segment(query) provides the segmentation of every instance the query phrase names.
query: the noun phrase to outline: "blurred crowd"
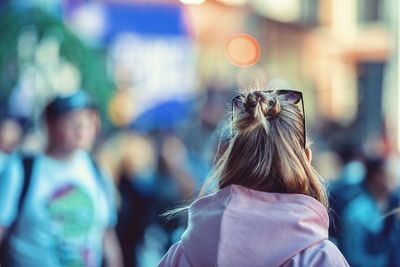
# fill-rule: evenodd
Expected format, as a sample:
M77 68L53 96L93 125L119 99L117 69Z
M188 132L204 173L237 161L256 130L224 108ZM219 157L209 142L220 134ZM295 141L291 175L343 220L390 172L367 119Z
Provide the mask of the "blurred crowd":
M30 124L7 111L3 112L0 123L1 176L0 183L0 209L5 211L0 217L3 239L1 243L19 251L18 238L19 232L30 231L22 221L32 219L26 210L26 205L42 205L33 201L29 194L51 194L57 196L69 188L65 189L65 183L69 185L78 182L69 177L65 177L61 189L54 187L53 192L37 193L48 189L36 188L36 180L44 179L37 173L37 169L43 170L42 176L57 175L61 165L63 173L85 180L86 168L73 162L82 162L82 165L92 165L83 154L88 154L95 164L95 169L99 168L106 179L113 182L116 193L107 201L113 206L110 210L111 215L115 209L118 215L109 226L116 231L123 257L124 266L155 266L170 245L178 240L185 228L186 218L171 218L167 220L161 215L168 210L183 204L197 194L210 169L219 140L224 127L219 125L226 111L225 107L226 95L225 91L209 90L201 99L197 99L184 120L166 122L161 125L153 125L148 121L141 122L123 130L116 130L107 136L101 136L99 113L87 94L81 91L69 95L59 96L49 102L42 113L39 125ZM61 210L57 216L63 216L60 225L65 225L65 216L73 224L80 220L82 210L91 211L88 207L80 207L72 206L68 212ZM30 175L35 175L34 182L23 181L21 197L12 180L28 180ZM34 157L34 163L27 167L26 162L28 157ZM61 235L64 243L69 242L65 230ZM53 219L57 221L57 217L52 217L40 222L46 224ZM105 207L99 206L90 212L95 213ZM99 187L99 182L90 185L91 189ZM21 172L21 164L24 175L15 175ZM47 204L55 202L52 197ZM23 237L22 242L31 242ZM60 201L59 206L68 204ZM163 121L162 116L155 121ZM105 258L108 251L104 248ZM43 242L48 239L41 236ZM100 230L97 235L104 235Z
M38 133L30 131L31 125L6 111L1 114L0 125L0 163L3 190L5 176L10 175L6 170L17 157L24 159L27 153L32 153L32 139L47 140L47 145L36 145L36 153L42 153L57 160L63 161L62 155L69 149L74 151L86 151L109 180L113 182L116 193L108 201L117 212L115 222L111 226L115 228L118 239L117 247L121 248L124 266L155 266L170 245L179 239L186 226L187 217L181 216L167 218L161 215L170 209L178 207L196 196L209 171L218 152L229 137L230 131L225 122L228 117L228 104L231 96L225 91L210 89L194 101L187 116L182 121L159 125L143 125L134 123L131 127L113 132L106 136L101 134L99 115L95 107L79 100L79 92L69 96L75 101L63 100L57 104L57 99L48 105L44 112L40 134L41 138L37 138ZM314 165L321 175L327 182L330 197L331 217L330 236L345 256L351 266L400 266L400 262L398 250L400 237L399 218L400 197L398 188L400 175L398 155L386 147L383 137L376 138L367 144L336 143L321 135L324 130L315 131L315 152ZM59 134L53 128L68 117L72 124L64 123ZM81 109L90 109L90 116L81 114ZM0 189L3 195L0 199L4 201L6 192ZM73 206L77 211L83 207Z
M330 238L335 242L346 258L351 266L400 266L398 249L400 237L399 233L399 215L398 211L399 203L399 159L397 155L365 154L354 146L344 145L339 155L341 160L340 173L329 185L331 211L330 226Z
M297 0L289 1L243 0L137 0L121 1L51 0L2 0L0 4L0 181L0 266L50 266L156 266L169 247L180 238L187 225L186 215L169 216L169 211L186 205L198 195L214 163L231 137L230 121L231 101L238 89L256 85L263 88L300 88L304 95L307 131L312 141L313 165L327 185L330 201L330 237L352 266L400 266L400 157L398 149L400 136L398 74L398 1Z

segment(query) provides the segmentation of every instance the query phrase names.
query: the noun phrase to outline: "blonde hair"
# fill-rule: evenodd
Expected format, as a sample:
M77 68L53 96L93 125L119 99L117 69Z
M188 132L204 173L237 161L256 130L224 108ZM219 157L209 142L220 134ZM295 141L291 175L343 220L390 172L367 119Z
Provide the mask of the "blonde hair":
M234 134L227 147L216 163L210 177L210 181L217 181L217 190L232 184L241 185L251 189L267 192L303 194L314 198L328 208L328 202L325 188L307 157L305 151L306 143L305 136L305 127L302 113L297 105L287 100L284 95L278 95L273 92L269 93L263 91L253 90L242 95L243 104L238 106L239 111L232 114L232 129Z
M328 200L325 188L317 173L306 156L305 149L308 145L305 139L305 128L303 115L298 106L290 101L283 95L256 90L252 90L241 95L242 104L238 105L238 111L232 113L232 129L234 134L227 147L218 158L212 171L200 191L200 196L211 190L216 191L232 184L240 185L254 190L278 193L292 193L301 194L312 197L321 203L328 209ZM172 217L188 208L187 206L163 214L168 217Z

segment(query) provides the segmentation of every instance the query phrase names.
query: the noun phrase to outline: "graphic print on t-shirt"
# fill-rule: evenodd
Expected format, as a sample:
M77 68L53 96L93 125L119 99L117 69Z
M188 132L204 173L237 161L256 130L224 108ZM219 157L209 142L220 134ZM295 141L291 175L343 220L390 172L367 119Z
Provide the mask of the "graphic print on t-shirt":
M66 184L57 188L50 196L47 203L47 208L52 234L54 238L53 243L54 249L60 264L64 266L94 266L96 263L96 253L88 247L87 238L95 222L95 210L93 201L89 194L79 186L72 184Z

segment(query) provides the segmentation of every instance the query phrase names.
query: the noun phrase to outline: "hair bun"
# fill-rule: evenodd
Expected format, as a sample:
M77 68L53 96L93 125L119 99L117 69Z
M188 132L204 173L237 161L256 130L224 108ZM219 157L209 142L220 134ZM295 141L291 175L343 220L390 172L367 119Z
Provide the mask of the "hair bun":
M245 100L244 105L245 111L249 114L253 116L254 116L257 106L259 106L263 115L268 119L278 115L281 110L281 109L280 105L278 101L275 97L270 95L266 95L265 93L258 91L254 92L252 92L248 94Z
M271 118L276 116L280 113L281 109L280 103L278 101L276 97L270 96L268 99L268 111L266 116L267 118Z
M258 98L254 92L252 92L247 95L247 96L244 103L244 107L246 112L251 115L254 115L255 111L256 108L259 101L259 96Z

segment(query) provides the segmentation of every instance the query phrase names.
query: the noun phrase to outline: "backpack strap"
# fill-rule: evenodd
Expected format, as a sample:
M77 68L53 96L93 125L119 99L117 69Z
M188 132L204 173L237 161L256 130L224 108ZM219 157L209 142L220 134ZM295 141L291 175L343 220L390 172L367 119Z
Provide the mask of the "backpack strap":
M18 200L17 213L15 218L11 225L8 228L2 241L0 245L0 264L5 264L7 261L7 251L12 233L15 229L21 214L24 204L26 196L29 190L29 187L32 179L32 172L34 160L34 156L23 156L22 160L23 174L22 189Z
M96 179L102 180L102 176L103 176L102 174L99 166L95 159L91 156L89 156L90 161L94 169L95 173Z
M22 160L23 169L24 173L23 185L20 196L18 204L18 213L17 217L15 221L17 221L17 220L19 216L18 216L21 212L24 205L25 199L28 192L29 188L31 182L33 165L34 161L34 157L32 156L24 156Z
M112 207L112 204L109 203L114 203L114 193L112 183L108 181L108 177L104 175L95 159L91 156L89 157L93 167L96 181L99 185L101 190L105 197L109 206Z
M29 155L30 156L23 156L22 160L23 174L23 183L21 192L18 200L17 213L16 217L13 222L10 226L7 232L11 232L15 227L18 221L22 211L29 188L32 178L32 172L34 160L34 157Z
M96 180L96 181L99 185L100 186L102 191L105 195L108 201L110 196L109 193L110 193L106 184L105 178L98 164L95 159L91 156L89 156L90 161L93 167Z

